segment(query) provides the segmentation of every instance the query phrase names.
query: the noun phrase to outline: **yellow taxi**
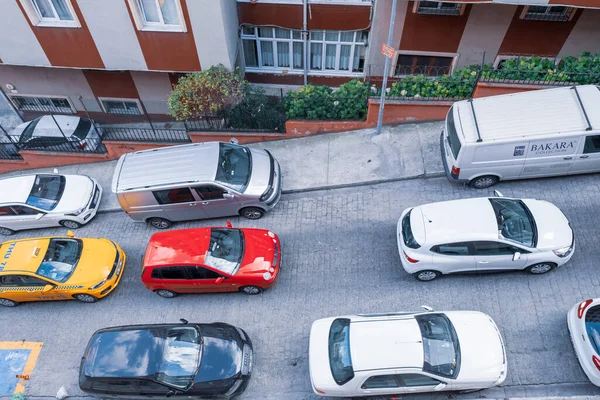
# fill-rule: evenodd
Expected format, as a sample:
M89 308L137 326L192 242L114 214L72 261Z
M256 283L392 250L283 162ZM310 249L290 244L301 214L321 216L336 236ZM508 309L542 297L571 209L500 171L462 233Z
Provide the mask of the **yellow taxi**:
M104 238L75 238L70 230L67 237L47 237L5 241L0 246L0 306L14 307L21 302L45 300L65 300L74 299L91 304L106 296L115 289L121 278L126 259L126 255L116 243Z

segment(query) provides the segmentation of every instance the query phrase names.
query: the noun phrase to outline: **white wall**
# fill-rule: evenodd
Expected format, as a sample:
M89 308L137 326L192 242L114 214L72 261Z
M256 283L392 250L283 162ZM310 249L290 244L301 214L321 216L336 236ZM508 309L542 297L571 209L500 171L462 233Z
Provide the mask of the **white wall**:
M366 65L371 65L371 75L383 76L385 61L385 56L381 54L382 43L387 43L391 11L392 11L392 2L388 0L378 0L375 4L375 10L371 26L369 47L366 61ZM392 44L393 49L398 50L406 16L408 1L399 1L397 5ZM393 67L394 60L393 59L390 68Z
M575 56L585 51L589 51L593 54L600 53L600 10L586 9L585 8L558 55L558 57L571 56Z
M6 64L30 65L49 66L50 63L47 57L27 21L25 16L18 6L16 0L0 0L0 14L2 18L0 25L0 59Z
M143 102L147 112L150 114L167 114L168 110L167 101L172 89L168 73L160 72L150 72L132 71L131 74L137 89L140 98Z
M130 17L124 0L77 0L80 8L106 69L114 69L147 70L147 66L144 58Z

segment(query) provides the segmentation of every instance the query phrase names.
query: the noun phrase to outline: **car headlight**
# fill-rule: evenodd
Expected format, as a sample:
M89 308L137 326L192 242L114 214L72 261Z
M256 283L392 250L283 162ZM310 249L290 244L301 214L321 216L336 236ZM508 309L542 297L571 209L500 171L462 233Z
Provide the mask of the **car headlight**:
M84 206L72 213L69 213L65 215L72 216L77 216L84 212L86 208L86 206Z
M106 279L105 279L90 287L88 290L94 290L102 286L106 281Z
M567 246L569 247L564 247L559 249L553 250L553 253L557 256L562 258L566 257L571 253L573 248L572 246Z
M266 280L270 280L272 278L272 274L270 272L266 272L263 274L263 278Z

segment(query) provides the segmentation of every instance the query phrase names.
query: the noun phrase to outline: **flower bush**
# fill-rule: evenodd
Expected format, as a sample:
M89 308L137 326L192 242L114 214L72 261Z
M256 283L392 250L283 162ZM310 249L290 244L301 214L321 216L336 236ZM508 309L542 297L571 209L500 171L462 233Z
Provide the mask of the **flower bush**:
M284 131L285 118L280 101L268 97L262 89L249 87L242 101L235 105L224 110L220 115L228 121L228 127L235 129L245 129L275 131Z

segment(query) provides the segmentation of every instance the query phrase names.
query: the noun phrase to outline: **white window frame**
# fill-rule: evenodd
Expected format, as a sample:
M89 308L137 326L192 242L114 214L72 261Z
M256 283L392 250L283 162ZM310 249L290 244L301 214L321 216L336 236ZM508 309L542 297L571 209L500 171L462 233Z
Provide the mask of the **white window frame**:
M422 1L415 1L413 7L413 13L421 15L430 15L453 16L461 16L464 14L467 4L463 3L444 2L432 0L427 1L439 3L436 10L443 10L440 5L443 3L447 3L454 4L455 6L456 13L452 12L442 13L444 12L419 12L420 6Z
M513 59L524 58L528 58L531 56L517 55L497 55L495 59L493 64L493 68L494 70L498 70L500 65L503 60ZM560 61L560 57L546 57L540 56L538 57L546 58L552 61L553 61L557 66Z
M545 7L546 9L544 13L532 13L532 14L541 17L535 18L527 18L531 6L525 6L520 16L520 19L538 21L562 22L571 21L575 14L576 9L571 7L566 6L562 6L554 5L556 6L543 5L539 5L539 7ZM549 13L553 7L565 7L564 15L558 17ZM544 18L545 15L548 18Z
M39 95L17 94L7 94L13 104L18 110L36 112L40 112L40 109L35 110L29 110L25 108L19 108L19 105L15 102L14 98L30 98L35 100L40 108L47 107L44 105L40 104L39 99L55 99L66 100L68 103L71 110L67 111L66 107L64 113L68 113L75 114L77 111L73 104L71 100L68 96L46 95ZM63 109L60 107L54 107L58 109Z
M368 42L357 41L357 37L363 30L353 31L354 35L354 38L352 42L341 42L341 33L346 31L316 30L311 30L309 35L308 46L308 63L307 67L309 71L318 75L331 75L354 76L363 76L365 71L352 71L353 67L355 51L358 45L368 47ZM311 62L311 53L312 43L318 43L322 44L322 69L312 69ZM336 54L335 69L324 69L327 45L336 45ZM349 57L349 69L339 69L340 54L342 45L347 45L351 46L351 49ZM327 40L326 37L327 32L337 32L338 37L337 41ZM321 32L323 36L323 40L313 40L312 37L313 32ZM365 64L366 62L366 53L365 55Z
M139 99L133 98L122 98L102 97L97 97L103 111L107 114L114 115L144 115L144 113ZM127 113L117 113L108 111L105 106L104 101L126 102L132 102L136 103L137 109L138 107L139 114Z
M321 4L344 5L360 5L369 6L373 5L373 0L308 0L308 3L315 4ZM237 0L238 3L269 4L292 4L301 5L303 4L303 0Z
M267 26L250 26L246 25L241 27L241 40L253 40L256 42L258 67L250 66L246 66L245 70L249 72L265 72L282 73L295 72L302 73L305 69L294 67L293 52L293 43L304 43L301 31L292 29L285 29L290 31L290 38L275 38L275 27ZM289 53L290 67L278 67L278 55L277 42L289 42ZM273 52L274 66L262 66L261 42L271 42L273 47ZM268 29L272 29L273 37L262 37L258 36L258 28ZM244 28L251 28L255 31L253 35L244 34ZM293 32L300 32L300 39L293 39ZM302 56L304 65L304 51ZM243 58L245 64L245 54ZM243 48L243 41L242 43L242 50Z
M409 51L401 50L396 52L393 64L390 70L390 76L398 78L412 76L416 75L397 75L395 73L400 56L404 55L407 56L415 56L436 57L440 57L453 58L448 75L452 75L456 66L458 60L459 54L457 53L438 52L416 51ZM431 76L431 78L435 78L435 76Z
M136 26L137 30L142 31L153 31L176 32L187 32L187 29L183 11L180 0L174 0L178 15L179 21L179 25L168 25L163 23L149 22L151 23L146 22L140 0L127 0L130 9ZM163 21L163 16L159 9L158 11L160 20ZM158 8L158 0L155 0L157 5Z
M32 25L39 27L52 27L75 28L80 28L81 24L73 7L71 0L64 0L70 13L74 20L61 20L57 18L46 18L42 17L40 12L35 4L33 0L19 0ZM49 1L52 8L56 15L56 11L53 4Z

